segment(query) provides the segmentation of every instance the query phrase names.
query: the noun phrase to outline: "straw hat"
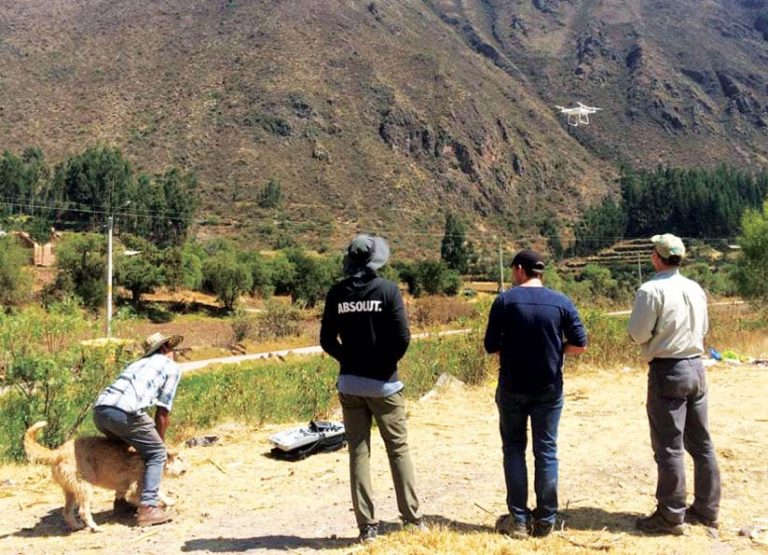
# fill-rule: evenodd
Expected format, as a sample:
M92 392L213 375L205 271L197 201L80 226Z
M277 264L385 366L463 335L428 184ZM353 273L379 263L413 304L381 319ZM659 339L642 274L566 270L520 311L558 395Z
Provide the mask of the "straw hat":
M177 335L166 336L159 332L155 332L147 337L142 344L144 351L142 358L149 356L153 354L164 345L167 344L173 349L183 341L183 336Z

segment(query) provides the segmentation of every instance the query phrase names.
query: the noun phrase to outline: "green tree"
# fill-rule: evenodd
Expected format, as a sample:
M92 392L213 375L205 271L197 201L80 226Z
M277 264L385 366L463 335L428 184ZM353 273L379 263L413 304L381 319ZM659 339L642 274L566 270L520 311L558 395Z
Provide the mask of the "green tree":
M741 221L741 235L738 240L741 250L736 269L733 273L733 278L738 291L743 297L763 302L768 301L768 252L768 200L763 205L761 210L749 209L743 215Z
M296 278L296 268L292 261L286 256L285 252L279 251L273 258L269 260L269 269L275 294L289 294L292 288L294 279Z
M223 253L207 259L203 264L203 275L207 289L214 293L227 311L232 311L241 295L245 294L251 289L252 281L250 270L247 265L238 262L235 257L229 254Z
M338 276L340 264L328 259L312 256L299 248L289 249L286 254L288 259L294 266L295 272L289 291L294 302L304 303L309 307L315 306L318 301L322 300Z
M574 253L578 255L590 254L614 243L624 235L627 224L627 218L624 212L622 205L610 197L605 197L600 204L587 209L575 229Z
M424 294L441 294L454 295L458 293L461 285L461 279L457 271L449 269L445 263L433 260L424 260L409 264L398 264L398 270L401 278L407 284L409 291L413 296L418 297Z
M441 244L441 258L449 268L457 271L461 274L466 274L470 255L467 245L466 238L466 227L454 214L449 213L446 218L443 238Z
M8 202L0 209L0 213L23 213L28 215L47 216L47 211L43 206L48 199L50 191L50 171L45 163L42 152L37 148L26 148L19 158L9 151L4 151L0 159L0 195Z
M120 149L107 147L90 147L81 154L72 157L63 165L58 167L54 179L54 186L63 190L67 201L73 210L66 215L78 225L95 231L97 226L104 223L108 215L118 213L123 210L127 202L133 198L133 172L130 164L122 155Z
M31 289L31 278L25 266L28 261L28 254L18 243L15 237L7 236L0 238L0 305L5 307L19 305L28 299Z
M271 271L271 267L266 258L256 251L247 251L240 256L240 261L248 266L250 269L252 281L251 291L251 295L266 298L272 295L273 289Z
M181 284L188 289L195 290L201 289L204 279L202 268L203 255L193 246L188 243L184 245L181 251L182 279Z
M139 251L134 255L116 255L115 274L116 282L126 288L131 294L131 302L136 310L140 309L142 295L153 292L156 287L164 284L165 280L161 256L157 248L147 240L136 236L126 235L121 238L126 250Z
M69 234L63 238L57 249L57 275L52 289L67 293L71 293L80 298L84 306L91 309L96 309L105 302L106 292L105 278L106 274L106 240L101 234L86 233L84 234Z
M193 173L184 174L175 168L153 177L141 173L137 178L127 225L123 228L146 238L159 247L179 246L186 240L197 206L197 179Z

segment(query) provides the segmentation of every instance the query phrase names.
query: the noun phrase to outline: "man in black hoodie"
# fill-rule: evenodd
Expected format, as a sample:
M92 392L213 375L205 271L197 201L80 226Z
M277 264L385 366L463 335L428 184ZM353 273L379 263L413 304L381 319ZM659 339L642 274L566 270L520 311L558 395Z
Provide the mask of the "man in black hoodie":
M396 284L377 275L376 271L385 264L389 256L388 244L380 237L363 234L355 237L349 245L344 262L345 279L333 286L327 295L320 333L321 347L340 363L340 375L337 383L349 447L351 490L354 510L362 542L376 539L378 523L375 519L370 478L370 428L374 417L386 447L395 488L398 506L404 523L423 528L414 483L414 471L408 447L403 386L398 377L397 364L408 348L410 335L402 297Z

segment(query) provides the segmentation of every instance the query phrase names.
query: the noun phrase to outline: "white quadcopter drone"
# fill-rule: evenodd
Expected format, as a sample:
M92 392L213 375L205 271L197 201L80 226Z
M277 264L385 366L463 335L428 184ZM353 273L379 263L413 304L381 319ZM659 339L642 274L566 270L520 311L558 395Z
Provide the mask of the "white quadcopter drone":
M571 107L555 106L559 109L561 114L567 114L567 123L572 126L585 125L589 125L589 115L601 110L603 109L601 108L589 106L577 101L577 106Z

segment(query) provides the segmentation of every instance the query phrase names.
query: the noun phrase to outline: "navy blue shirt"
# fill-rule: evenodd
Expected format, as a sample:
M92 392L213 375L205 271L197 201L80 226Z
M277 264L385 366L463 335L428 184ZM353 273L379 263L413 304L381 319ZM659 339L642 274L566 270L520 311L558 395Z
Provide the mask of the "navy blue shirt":
M563 294L544 287L516 287L506 291L497 297L491 308L484 343L487 353L500 353L499 387L511 393L536 394L562 389L563 378L562 374L564 342L580 347L586 346L587 341L586 332L577 310L570 299Z

